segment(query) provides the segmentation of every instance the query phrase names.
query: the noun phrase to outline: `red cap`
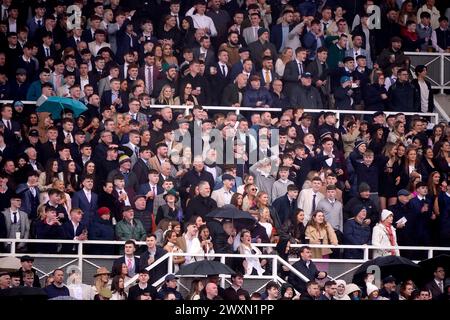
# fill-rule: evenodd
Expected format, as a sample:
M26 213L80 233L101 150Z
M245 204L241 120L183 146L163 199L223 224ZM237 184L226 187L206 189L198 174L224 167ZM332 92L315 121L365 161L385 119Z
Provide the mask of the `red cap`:
M99 215L100 216L107 215L105 214L110 214L111 212L109 208L105 207L102 207L98 209L97 212Z

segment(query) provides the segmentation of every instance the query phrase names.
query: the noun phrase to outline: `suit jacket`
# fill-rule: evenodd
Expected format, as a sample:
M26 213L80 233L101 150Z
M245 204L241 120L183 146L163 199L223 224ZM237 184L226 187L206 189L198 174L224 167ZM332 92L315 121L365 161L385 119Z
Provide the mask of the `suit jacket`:
M231 204L230 203L226 203L224 197L225 193L225 189L223 187L221 188L213 191L211 195L211 198L216 201L217 205L217 207L222 207L227 204ZM231 195L235 194L234 193L233 191L229 191L231 192Z
M265 76L266 78L266 72L265 70L261 70L256 74L259 75L261 77L260 84L261 82L261 86L265 86L267 84L266 81ZM269 85L275 80L279 78L277 74L272 70L270 70L270 81Z
M150 278L149 283L154 283L166 274L167 274L167 262L165 263L161 263L157 266L150 270ZM145 252L141 254L140 259L140 263L139 270L142 270L149 266L148 264L148 260L150 256L149 252L147 249ZM159 246L156 246L156 251L154 257L155 261L162 257L163 256L168 252Z
M123 64L125 62L124 61L123 57L125 53L138 48L139 45L137 36L131 36L131 37L125 32L126 28L126 25L131 22L130 20L126 19L120 30L116 33L117 45L116 59L118 60L119 64Z
M38 49L38 52L37 57L40 63L43 65L44 60L46 57L46 53L43 45L40 45ZM51 57L55 58L57 53L56 54L56 50L53 44L49 47L50 51L50 57Z
M297 201L298 208L302 208L303 209L305 213L305 217L304 224L306 225L307 223L311 218L313 206L312 202L313 200L313 193L312 188L308 188L310 189L303 189L300 193L298 198ZM318 192L316 193L315 204L315 208L317 208L319 201L323 199L324 197L323 193Z
M160 72L156 66L153 66L152 75L152 88L153 88L152 92L149 92L149 95L154 96L158 95L156 93L155 86L156 88L156 82L161 76ZM144 80L145 86L145 91L147 88L147 78L145 73L146 71L146 67L145 65L141 67L140 67L138 71L138 78Z
M122 267L122 264L127 264L125 257L126 256L121 256L123 257L118 258L113 261L112 272L111 276L119 275ZM134 258L134 262L132 270L128 270L128 274L131 278L132 277L140 271L140 260L139 258L135 256Z
M91 202L89 202L83 190L79 190L73 194L71 203L73 208L79 208L83 211L83 215L82 222L88 227L96 213L98 205L98 196L95 192L91 192Z
M305 261L300 259L300 260L294 263L293 266L294 268L306 277L311 281L315 280L318 276L320 271L318 270L314 263L315 262L310 261L309 267L306 266L306 262ZM306 282L291 272L290 273L288 277L288 282L293 285L296 290L303 294L306 293Z
M230 83L224 88L221 101L220 104L223 106L231 106L234 104L239 102L239 93L240 91L242 95L242 99L241 104L242 104L245 88L239 89L236 83Z
M20 234L20 238L23 239L29 239L30 223L27 213L19 209L18 212L19 228L17 229ZM6 229L6 238L10 238L12 235L10 235L12 223L11 218L11 211L9 207L2 212L3 216L4 214ZM14 236L15 239L15 234Z
M67 240L72 240L76 237L81 235L84 229L86 229L86 225L82 222L80 222L76 229L77 230L74 230L72 222L70 220L65 223L62 226L64 230L65 238ZM76 254L78 251L78 245L68 244L63 244L62 249L64 253L72 254Z
M57 159L58 157L58 153L53 146L53 145L50 141L46 141L48 142L42 144L40 150L40 154L38 154L38 156L39 162L45 166L48 160L51 159Z
M109 76L99 79L101 80L99 81L98 82L98 93L101 98L103 94L103 92L112 90L111 89L110 86L110 80Z
M316 35L311 32L307 32L304 36L303 39L303 43L304 47L308 49L309 53L308 57L310 60L314 60L315 58L318 47L318 41L316 37ZM325 40L324 36L321 36L320 39L323 47L324 45L325 47Z
M435 300L439 300L440 296L444 294L443 293L440 289L435 280L433 279L432 281L428 282L425 286L425 288L429 290L432 294L432 299ZM443 287L445 287L445 279L441 282L443 282Z
M280 223L283 224L288 220L289 220L295 215L295 211L296 211L298 207L297 205L297 201L295 198L292 202L292 204L290 204L287 194L285 194L285 195L278 198L273 201L272 206L277 212L280 219Z
M81 37L81 40L87 43L89 43L95 40L94 36L90 28L83 30ZM77 46L73 47L76 48L76 47Z
M116 110L121 113L130 111L129 110L128 105L128 94L125 92L120 91L119 93L119 97L121 98L122 103L120 106L116 107ZM106 106L112 105L112 91L110 90L106 90L108 91L104 91L101 97L101 101L100 102L101 108L104 108Z
M126 189L129 188L133 190L135 193L138 189L139 185L138 180L136 174L132 171L131 170L128 174L128 180L125 180L125 187ZM109 173L107 177L107 180L112 180L114 176L118 174L122 174L119 169L120 168L117 168ZM127 192L129 191L127 190L126 190ZM133 199L129 200L132 201L132 200Z
M148 182L140 185L138 190L138 194L146 195L149 191L151 191L150 185ZM153 199L148 199L147 201L146 210L153 210ZM157 195L164 193L164 189L159 185L156 186L156 191ZM156 212L153 213L156 215Z
M283 79L285 84L284 89L287 95L290 96L290 94L298 84L300 75L299 66L297 60L294 60L287 63L283 74ZM303 72L306 72L306 65L304 61L302 65L303 69Z
M214 51L210 49L209 48L206 55L205 64L205 65L207 69L211 66L216 62L216 59ZM195 59L200 59L200 47L197 47L193 49L194 60Z
M242 35L246 43L249 44L258 40L257 32L256 35L253 28L251 26L244 29L243 28ZM272 43L272 40L271 41ZM278 46L277 47L278 49Z
M20 124L12 119L10 120L11 128L12 129L7 128L6 124L4 130L4 140L7 146L13 146L17 145L19 141L18 140L15 134L15 132L21 132L21 128ZM4 123L3 120L2 123Z
M275 46L278 52L281 52L282 48L282 44L283 40L282 36L283 36L282 28L282 24L277 24L272 27L270 35L270 42L272 42ZM289 25L289 33L294 27L294 25ZM285 45L286 47L286 43L285 41Z
M36 192L36 197L33 197L32 193L31 192L26 183L22 183L24 184L21 184L17 187L16 192L21 195L22 203L21 207L20 209L28 214L28 218L33 221L37 216L37 207L39 206L40 202L40 192L38 188L37 187L35 188Z
M146 164L143 159L139 158L138 157L137 161L133 167L132 170L136 175L138 180L139 185L143 184L147 182L148 182L148 174L150 170L150 169L149 165Z
M366 58L367 63L366 67L370 69L373 69L373 63L371 57L371 53L366 50L361 48L358 52L360 53L357 55L364 55ZM347 56L354 57L356 61L356 59L355 50L354 48L350 49L345 51L345 56ZM355 66L356 64L356 62L355 61Z

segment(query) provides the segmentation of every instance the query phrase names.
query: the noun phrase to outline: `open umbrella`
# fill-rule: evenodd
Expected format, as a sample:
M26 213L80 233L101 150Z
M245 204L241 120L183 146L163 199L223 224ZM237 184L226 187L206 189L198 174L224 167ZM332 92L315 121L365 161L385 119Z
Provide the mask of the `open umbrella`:
M352 282L360 285L364 285L364 278L367 273L370 266L378 266L381 272L380 276L381 280L386 277L390 275L394 276L396 280L401 281L409 279L415 280L419 277L420 266L410 260L399 256L386 256L384 257L379 257L372 260L368 261L363 264L355 271Z
M207 214L207 217L214 218L221 218L234 220L239 219L249 220L254 221L255 219L248 212L240 210L236 207L234 205L228 204L214 210Z
M195 262L182 266L181 266L180 270L176 273L177 275L190 276L205 276L223 274L236 274L231 268L224 264L220 262L211 260L203 260L201 261Z
M445 271L447 277L450 273L450 255L444 254L442 254L435 257L421 261L418 263L422 269L422 273L423 279L424 281L428 281L434 277L434 271L435 271L437 267L443 267Z
M15 257L9 256L1 258L0 259L0 271L9 272L13 272L18 270L21 266L20 259Z
M87 110L87 107L81 102L77 100L70 98L63 97L51 96L35 110L38 112L50 112L53 119L61 119L61 111L65 109L69 109L73 111L75 117L77 117Z
M0 290L0 297L4 298L8 298L8 297L16 299L20 299L30 301L36 301L37 299L42 300L47 300L48 296L44 289L40 288L20 286L21 287L7 288L9 289Z

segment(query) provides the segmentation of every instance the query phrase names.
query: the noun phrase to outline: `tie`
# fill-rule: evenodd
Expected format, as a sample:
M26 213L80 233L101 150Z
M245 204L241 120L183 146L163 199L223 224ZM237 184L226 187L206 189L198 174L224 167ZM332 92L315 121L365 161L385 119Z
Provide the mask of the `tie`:
M178 29L180 27L179 24L178 15L176 14L172 15L175 17Z
M9 130L11 130L11 121L9 120L7 120L7 125Z
M314 212L316 210L316 206L315 202L316 198L316 194L313 194L312 210Z
M8 13L7 9L4 8L3 11L2 20L6 20L8 17Z
M49 57L50 55L49 48L45 48L46 50L46 57Z
M67 133L66 138L68 138L72 143L71 138L71 134L69 133Z
M156 190L155 186L150 187L152 188L153 196L155 197L157 194L155 188Z
M265 83L268 84L271 82L270 79L270 71L268 70L266 70L265 79Z
M151 67L147 67L147 86L148 94L151 94L153 90L152 75L152 69Z
M138 158L139 156L139 147L135 147L135 153Z
M36 191L34 187L31 187L30 190L34 198L35 196L36 198Z
M13 224L16 224L17 222L17 212L13 212Z
M225 65L222 64L221 68L222 66L222 72L224 77L228 76L227 75L226 72Z
M299 67L299 75L302 75L303 73L303 67L301 62L298 63Z
M130 258L128 258L127 265L128 271L130 274L132 267L132 262Z
M37 21L38 25L39 29L42 25L42 21L40 20L39 20Z
M438 285L441 292L443 293L444 292L443 283L441 280Z
M76 40L76 44L77 44L81 41L80 40L78 37Z

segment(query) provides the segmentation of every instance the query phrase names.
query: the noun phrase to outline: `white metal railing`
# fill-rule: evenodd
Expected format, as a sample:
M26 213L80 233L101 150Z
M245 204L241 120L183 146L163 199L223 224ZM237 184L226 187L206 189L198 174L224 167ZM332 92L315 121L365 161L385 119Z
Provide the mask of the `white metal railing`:
M432 84L432 89L439 89L442 95L445 89L450 89L450 77L447 81L446 76L449 77L448 72L450 69L450 53L422 52L405 52L405 55L409 57L411 61L410 68L411 66L413 73L415 66L419 65L423 65L427 66L427 78Z
M0 256L11 256L18 257L26 254L15 250L17 243L44 243L73 244L78 246L78 250L77 254L51 254L31 253L27 254L33 257L40 258L62 258L71 260L58 267L65 267L75 262L78 266L79 270L83 273L83 262L86 262L96 267L100 267L89 261L89 259L115 259L122 255L95 255L83 254L84 245L103 244L123 246L124 241L112 241L90 240L85 241L69 240L24 239L0 239L0 243L6 243L10 245L10 253L1 253ZM332 279L337 279L347 274L355 269L365 262L369 260L370 254L370 250L389 250L394 249L403 250L428 251L427 258L432 258L435 251L446 251L450 252L450 247L431 247L409 246L391 246L353 245L307 244L310 248L351 249L357 249L365 251L362 259L313 259L314 262L319 262L357 264L356 266L335 277L329 277ZM305 276L292 267L291 263L298 261L298 258L290 258L288 262L283 259L276 254L262 254L257 257L272 260L272 271L271 275L263 276L245 276L245 278L252 279L266 279L279 280L278 271L278 264L286 267L293 273L307 282L307 279ZM173 256L193 256L219 258L222 263L225 263L226 258L241 258L250 257L251 255L217 253L213 254L170 253L167 253L157 260L146 269L151 270L167 260L168 266L167 273L173 273ZM273 243L255 243L254 245L261 248L273 248L277 245ZM291 247L297 248L307 245L305 244L292 244ZM155 282L156 287L164 281L164 277ZM137 275L127 282L128 286L136 280ZM222 286L229 276L222 275ZM145 245L145 241L137 241L136 245ZM42 278L49 274L39 270L43 274Z
M235 111L235 113L239 115L242 111L261 112L265 111L278 112L282 112L283 109L279 108L258 108L244 107L218 106L202 106L204 109L211 110L228 112L231 111ZM321 112L325 112L330 111L335 113L338 119L341 119L341 114L364 115L370 115L374 113L374 111L348 110L326 109L304 109L304 112L308 113L317 114ZM194 106L178 105L151 105L151 109L161 109L166 107L170 107L172 109L180 109L184 110L186 116ZM420 115L426 117L430 117L433 124L438 124L439 120L439 113L430 113L408 112L402 112L407 116ZM12 103L14 100L0 100L0 103ZM399 112L384 111L386 115L396 114ZM25 104L35 104L35 101L21 101ZM337 128L340 124L339 120L336 124Z

